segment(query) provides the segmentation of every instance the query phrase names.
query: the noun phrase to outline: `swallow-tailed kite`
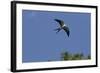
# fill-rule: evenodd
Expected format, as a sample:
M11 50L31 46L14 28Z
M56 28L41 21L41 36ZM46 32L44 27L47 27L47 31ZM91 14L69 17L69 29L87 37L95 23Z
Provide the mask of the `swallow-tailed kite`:
M61 30L63 29L67 34L69 38L69 36L70 32L68 27L65 25L63 20L55 19L55 21L59 23L60 27L54 30L58 31L55 33L57 33Z

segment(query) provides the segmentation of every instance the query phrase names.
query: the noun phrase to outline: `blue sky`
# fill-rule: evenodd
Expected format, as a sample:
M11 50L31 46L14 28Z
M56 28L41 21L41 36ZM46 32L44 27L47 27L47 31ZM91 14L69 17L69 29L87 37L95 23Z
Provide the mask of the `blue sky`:
M91 53L90 44L91 40L89 39L91 38L90 35L90 21L91 15L88 13L69 12L59 12L41 11L27 10L23 10L22 13L22 52L22 61L25 62L39 62L51 60L59 61L61 56L61 53L67 51L73 54L76 53L81 53L81 52L85 55L87 55ZM66 33L62 30L57 34L55 34L57 33L53 30L59 27L59 24L53 19L60 19L64 21L65 23L69 28L70 29L70 33L69 38Z

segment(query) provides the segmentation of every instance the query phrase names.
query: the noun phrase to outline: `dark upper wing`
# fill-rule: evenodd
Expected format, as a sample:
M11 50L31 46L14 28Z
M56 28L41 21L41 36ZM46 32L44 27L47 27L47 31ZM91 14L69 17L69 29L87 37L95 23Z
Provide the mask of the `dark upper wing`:
M61 28L64 24L65 23L61 20L57 19L54 20L56 21L60 24Z
M69 36L70 32L68 27L64 26L63 29L67 34L69 38Z

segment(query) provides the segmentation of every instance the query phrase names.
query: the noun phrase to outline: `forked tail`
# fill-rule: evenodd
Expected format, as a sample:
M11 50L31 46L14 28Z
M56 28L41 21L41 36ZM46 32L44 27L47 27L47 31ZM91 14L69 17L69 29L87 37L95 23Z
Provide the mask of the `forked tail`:
M58 32L55 33L57 33L62 29L60 28L58 28L56 29L53 30Z

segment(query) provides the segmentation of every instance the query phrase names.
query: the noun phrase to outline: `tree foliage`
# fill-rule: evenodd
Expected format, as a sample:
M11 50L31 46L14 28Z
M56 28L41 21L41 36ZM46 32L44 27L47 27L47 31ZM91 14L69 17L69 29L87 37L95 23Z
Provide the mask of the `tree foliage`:
M66 51L67 52L62 52L61 55L61 60L64 60L62 61L67 60L82 60L87 59L91 59L91 56L90 55L86 56L82 53L80 53L72 54Z

